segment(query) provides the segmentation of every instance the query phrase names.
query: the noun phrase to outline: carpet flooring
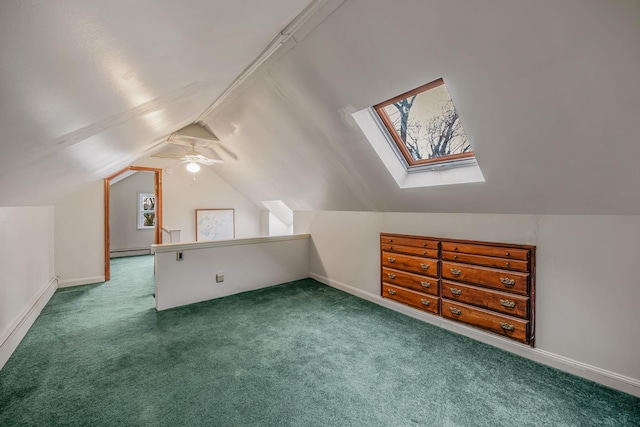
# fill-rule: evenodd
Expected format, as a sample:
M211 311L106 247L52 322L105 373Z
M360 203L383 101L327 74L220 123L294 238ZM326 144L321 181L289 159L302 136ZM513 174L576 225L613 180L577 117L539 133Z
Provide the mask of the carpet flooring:
M640 426L640 399L547 367L403 315L307 279L162 312L154 310L153 257L118 258L112 261L112 280L108 283L58 290L0 374L0 426L475 426Z

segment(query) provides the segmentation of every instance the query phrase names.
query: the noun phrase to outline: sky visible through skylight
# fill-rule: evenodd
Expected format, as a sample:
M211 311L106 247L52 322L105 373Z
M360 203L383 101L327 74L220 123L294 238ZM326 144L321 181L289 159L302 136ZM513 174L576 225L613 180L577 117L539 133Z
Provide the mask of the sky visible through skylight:
M452 155L471 153L471 148L452 100L444 83L426 91L420 92L399 100L382 107L397 134L395 140L400 140L404 146L414 162L429 159L435 159Z

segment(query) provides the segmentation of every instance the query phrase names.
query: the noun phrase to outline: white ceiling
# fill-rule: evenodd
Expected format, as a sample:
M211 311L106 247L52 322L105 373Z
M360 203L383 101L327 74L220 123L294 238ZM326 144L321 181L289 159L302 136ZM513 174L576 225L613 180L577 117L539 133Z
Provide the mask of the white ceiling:
M195 0L184 1L154 0L42 0L38 1L0 1L0 203L5 206L15 204L46 204L88 182L108 175L129 164L160 138L195 120L260 53L279 32L309 4L311 0L249 0L227 1Z
M461 0L406 1L348 0L302 41L276 61L228 105L215 113L208 122L217 134L238 156L238 162L228 162L217 169L221 176L253 200L281 199L295 209L461 212L586 214L640 214L640 167L636 166L640 153L640 1L562 0L527 1L495 0L476 2ZM394 96L443 76L453 98L485 178L486 182L414 189L399 189L351 117L351 113Z
M636 0L547 0L531 1L405 0L331 0L332 7L304 27L205 121L232 155L211 168L251 200L282 200L293 209L525 213L640 214L639 190L640 131L640 3ZM49 204L73 189L118 170L136 160L161 137L195 120L309 2L292 0L219 2L99 1L0 2L0 205ZM352 119L351 113L443 76L474 149L486 181L482 183L400 190Z

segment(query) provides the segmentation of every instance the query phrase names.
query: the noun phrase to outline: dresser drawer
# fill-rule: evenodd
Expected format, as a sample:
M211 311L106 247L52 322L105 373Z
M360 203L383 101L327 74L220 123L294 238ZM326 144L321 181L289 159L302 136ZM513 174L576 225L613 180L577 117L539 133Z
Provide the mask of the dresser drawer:
M437 249L428 249L420 247L406 246L400 245L386 244L381 245L382 250L397 253L401 253L437 259L439 254Z
M441 312L443 317L459 321L506 336L524 343L528 343L528 335L529 321L509 316L497 314L483 309L477 308L464 304L450 301L443 299L441 303Z
M431 313L438 314L439 298L411 290L399 287L391 286L387 284L383 284L382 296L414 307Z
M444 260L479 265L489 267L527 272L529 270L529 262L527 261L492 257L454 252L448 252L442 251L442 258Z
M424 239L405 237L401 237L390 235L381 235L381 246L383 249L390 244L395 245L407 246L439 250L439 240Z
M398 254L384 251L386 252L382 252L382 266L397 269L438 278L438 259L423 258L407 255Z
M456 320L519 342L534 346L536 246L454 239L429 236L406 235L391 233L380 233L381 269L381 295L409 306L447 318Z
M456 301L486 308L506 314L527 319L529 316L529 298L473 286L443 280L442 285L442 297L454 301Z
M529 274L525 273L495 269L477 266L473 266L443 261L442 264L442 278L474 284L524 295L528 295Z
M529 260L529 250L525 249L501 247L487 246L474 244L451 242L442 242L442 251L465 253L496 257L523 260Z
M382 268L382 281L388 284L399 286L438 296L438 280L419 275L388 268Z

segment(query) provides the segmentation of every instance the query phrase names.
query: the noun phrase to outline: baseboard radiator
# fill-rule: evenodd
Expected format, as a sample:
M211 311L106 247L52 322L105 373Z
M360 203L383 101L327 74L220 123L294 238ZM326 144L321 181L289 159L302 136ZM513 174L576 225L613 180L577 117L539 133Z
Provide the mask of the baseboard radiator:
M142 248L138 248L118 249L110 251L110 258L114 258L123 257L143 255L148 255L152 253L150 247L144 247Z

